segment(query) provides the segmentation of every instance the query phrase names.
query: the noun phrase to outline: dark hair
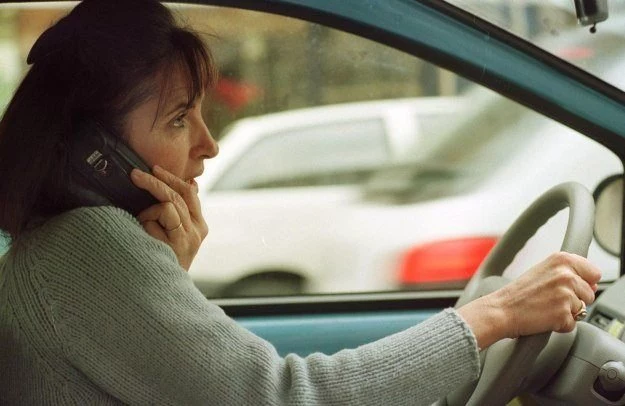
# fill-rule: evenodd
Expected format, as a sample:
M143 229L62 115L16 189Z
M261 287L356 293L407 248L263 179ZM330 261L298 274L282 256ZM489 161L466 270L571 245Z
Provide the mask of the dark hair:
M16 239L31 219L59 214L76 206L67 195L68 173L68 144L72 142L76 126L86 118L97 120L114 134L120 134L126 114L160 90L166 89L167 73L172 68L178 66L188 70L188 96L191 101L213 84L216 77L216 69L209 50L198 34L177 24L171 12L156 0L83 0L71 12L42 34L31 50L27 60L32 65L10 102L0 123L0 228Z

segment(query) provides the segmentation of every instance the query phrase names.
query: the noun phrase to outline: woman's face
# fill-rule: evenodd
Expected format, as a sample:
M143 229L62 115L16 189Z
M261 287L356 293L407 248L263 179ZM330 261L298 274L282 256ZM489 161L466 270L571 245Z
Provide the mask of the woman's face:
M159 109L159 98L158 94L137 107L127 116L124 126L124 135L130 146L151 167L157 164L185 181L190 182L203 173L203 161L218 155L218 145L211 135L202 117L201 110L203 95L188 106L187 83L180 69L175 69L169 80L169 90L165 92Z

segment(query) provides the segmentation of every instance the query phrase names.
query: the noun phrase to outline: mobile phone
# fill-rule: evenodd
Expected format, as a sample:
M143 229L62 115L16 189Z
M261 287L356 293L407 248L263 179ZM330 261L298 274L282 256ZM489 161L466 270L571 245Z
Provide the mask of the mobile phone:
M135 216L148 207L159 202L150 193L135 186L130 177L132 169L137 168L148 173L152 173L147 164L119 137L113 135L100 124L91 120L86 120L80 124L71 144L69 159L71 166L69 191L80 205L90 206L113 205L128 211Z

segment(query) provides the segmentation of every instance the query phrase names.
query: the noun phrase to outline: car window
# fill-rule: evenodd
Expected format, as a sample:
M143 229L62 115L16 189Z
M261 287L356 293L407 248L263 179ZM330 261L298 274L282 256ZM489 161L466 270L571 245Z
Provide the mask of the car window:
M220 155L206 162L204 174L197 179L203 212L210 230L189 272L199 289L209 297L325 294L417 290L440 291L463 286L515 218L540 194L560 182L577 181L592 191L604 178L624 171L620 159L604 146L548 117L418 57L342 31L293 18L232 8L175 6L180 17L206 35L222 74L203 111L207 124L220 141ZM35 37L66 9L64 5L41 7L0 6L0 51L13 56L2 79L12 90L27 67L23 63ZM514 14L516 23L527 24L533 36L543 35L553 48L561 47L563 56L580 59L602 72L623 72L625 59L615 54L576 53L579 31L569 24L552 36L533 18L544 11L537 2L514 3L526 13ZM560 248L568 214L564 211L543 227L516 258L508 273L518 273ZM593 242L588 257L603 270L605 281L617 278L621 261ZM5 104L8 96L0 93L0 106ZM606 44L621 37L608 37Z
M244 153L215 185L214 190L252 189L260 188L332 185L348 183L359 183L372 169L381 165L389 158L388 148L384 123L380 120L373 119L359 121L313 124L307 127L300 127L274 133L262 134L258 142L246 149Z
M554 0L548 1L528 0L521 3L513 0L492 0L486 1L464 0L445 0L449 3L466 10L496 25L573 64L621 89L625 89L625 84L615 72L604 69L607 59L622 58L625 51L622 28L625 23L625 2L609 2L609 19L600 23L591 31L589 27L580 29L576 16L574 4L570 1Z

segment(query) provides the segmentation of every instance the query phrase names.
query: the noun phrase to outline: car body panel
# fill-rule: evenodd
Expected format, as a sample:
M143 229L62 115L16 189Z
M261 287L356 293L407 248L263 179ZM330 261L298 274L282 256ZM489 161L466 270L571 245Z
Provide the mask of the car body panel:
M346 348L355 348L418 324L435 314L439 310L419 310L421 311L388 312L368 312L356 314L349 313L328 315L284 316L242 317L238 319L241 324L256 334L271 342L282 356L292 353L304 356L317 352L332 354Z

